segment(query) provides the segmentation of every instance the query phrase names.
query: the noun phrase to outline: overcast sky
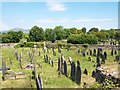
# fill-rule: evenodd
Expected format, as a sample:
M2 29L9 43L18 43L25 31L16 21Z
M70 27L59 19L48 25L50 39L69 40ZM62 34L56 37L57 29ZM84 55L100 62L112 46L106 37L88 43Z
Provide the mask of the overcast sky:
M80 28L85 27L88 29L90 29L92 27L96 27L100 29L107 29L114 28L118 28L118 4L117 0L115 0L117 2L112 2L113 0L109 0L111 2L75 2L79 0L77 0L73 2L68 2L65 0L63 1L65 2L58 2L58 0L47 0L46 2L42 2L43 0L38 1L40 2L35 2L36 0L33 2L32 2L33 0L24 0L24 2L13 2L16 0L12 0L9 2L7 2L11 0L3 0L2 1L0 4L1 7L0 8L2 8L2 22L0 22L0 29L3 30L8 30L14 28L20 28L29 29L35 25L45 28L53 28L57 25L61 25L68 28L69 27L73 27ZM90 0L84 0L86 1L90 1ZM91 1L95 1L96 0L92 0ZM105 0L103 1L109 1L107 0ZM27 2L30 1L32 1L31 2ZM22 0L17 0L20 1Z

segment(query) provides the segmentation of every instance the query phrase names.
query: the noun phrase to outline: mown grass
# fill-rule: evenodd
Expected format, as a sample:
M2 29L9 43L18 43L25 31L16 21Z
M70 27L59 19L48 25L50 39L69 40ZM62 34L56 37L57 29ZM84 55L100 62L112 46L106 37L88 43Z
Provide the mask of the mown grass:
M72 50L68 51L66 49L62 49L62 53L64 53L65 59L67 61L68 71L68 77L63 76L65 75L60 75L59 77L57 70L57 63L54 63L54 67L53 67L49 64L44 62L44 55L46 55L46 54L55 62L57 61L61 54L59 53L57 53L58 52L56 48L55 52L56 50L56 56L55 57L52 53L52 49L48 51L50 52L48 53L43 53L42 48L37 48L36 53L35 51L35 55L34 59L36 63L37 61L41 66L42 64L42 69L37 66L37 63L36 65L37 75L39 72L41 76L43 81L43 87L46 88L79 88L83 87L83 83L85 82L91 84L93 84L95 81L95 79L91 77L92 71L95 70L95 66L94 68L93 65L96 64L96 57L92 56L90 56L93 62L95 63L88 61L89 54L85 57L82 56L80 52L80 54L77 53L77 49ZM32 70L28 70L22 69L20 68L18 60L15 59L14 54L14 48L3 48L2 51L2 60L5 61L6 61L7 67L8 65L11 69L12 70L6 72L23 72L28 76L24 79L22 79L12 80L8 79L2 82L2 87L5 88L30 88L30 76L32 72ZM80 62L81 67L82 71L82 80L81 85L77 85L75 82L71 81L70 76L70 70L71 68L68 61L68 57L71 57L73 61L77 62L78 59ZM18 48L18 53L20 54L22 51L22 64L24 68L28 63L28 61L30 61L28 54L30 50L29 48L24 48L24 51L23 48ZM117 66L117 63L113 63L114 61L114 57L116 56L111 56L110 54L110 50L106 50L108 54L108 60L106 60L106 64L102 64L105 65L111 65L116 64ZM35 82L35 80L31 80L31 82L34 89L36 87ZM85 68L88 70L88 75L84 75L83 72ZM41 56L38 55L38 51L40 50L41 54ZM11 66L10 61L9 59L13 60L12 61L12 65Z

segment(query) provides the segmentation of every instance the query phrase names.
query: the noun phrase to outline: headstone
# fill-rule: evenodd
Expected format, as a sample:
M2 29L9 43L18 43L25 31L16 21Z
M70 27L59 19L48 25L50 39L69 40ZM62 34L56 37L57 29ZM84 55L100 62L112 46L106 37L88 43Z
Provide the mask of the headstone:
M95 71L92 72L92 76L94 79L95 75Z
M65 58L64 60L64 56L65 55L61 54L61 71L62 75L64 72L64 68L63 70L64 65L63 65Z
M120 56L118 55L116 56L115 57L115 61L117 61L117 63L120 59Z
M111 55L113 56L113 48L111 51Z
M117 55L117 51L115 50L114 54Z
M90 55L92 56L92 50L88 50L90 51Z
M105 60L107 60L107 52L104 52Z
M81 82L81 69L80 65L77 66L76 75L76 83L79 85Z
M59 46L58 49L58 53L61 53L61 50Z
M72 62L71 67L71 80L74 81L75 81L75 76L76 70L76 66L74 62Z
M103 53L102 58L102 62L105 63L105 55Z
M52 49L54 57L55 55L56 57L56 53L53 47Z
M15 49L14 54L16 59L18 60L19 56L18 58L18 53L17 49Z
M96 63L100 63L100 59L97 55L96 59Z
M79 48L77 52L78 52L79 55L80 51Z
M85 67L84 74L88 75L88 72L86 68Z
M64 61L64 75L67 76L67 64L65 60Z
M60 66L61 62L60 64L60 58L58 58L58 71L60 71Z
M93 56L96 56L96 49L94 49L93 52Z
M77 66L81 64L79 63L81 62L77 61Z
M5 74L7 70L11 70L10 69L9 67L6 67L6 63L2 61L2 68L0 68L0 71L2 71L2 79L4 82L5 78Z

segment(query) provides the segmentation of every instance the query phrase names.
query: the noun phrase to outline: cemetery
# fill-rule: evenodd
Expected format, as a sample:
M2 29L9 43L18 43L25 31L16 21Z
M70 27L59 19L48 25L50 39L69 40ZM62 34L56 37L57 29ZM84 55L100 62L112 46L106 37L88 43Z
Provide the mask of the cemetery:
M0 15L1 15L0 19L0 89L7 90L5 89L16 90L20 89L25 90L29 89L32 90L57 89L72 89L79 90L83 89L98 90L96 89L105 90L120 90L120 37L120 0L95 0L59 0L0 0L0 6L1 10Z
M120 62L120 58L119 53L120 55L120 50L118 45L112 45L111 44L109 48L105 48L110 45L94 45L94 48L92 45L88 45L88 47L86 48L79 44L72 44L66 43L66 47L64 44L58 45L54 45L57 43L53 43L46 41L42 41L44 42L38 42L34 43L34 45L30 47L16 47L19 43L13 46L5 47L8 44L2 46L1 44L2 54L2 67L0 67L0 71L2 72L1 79L2 77L2 88L35 88L39 90L42 90L42 88L116 88L120 87L120 78L119 74Z

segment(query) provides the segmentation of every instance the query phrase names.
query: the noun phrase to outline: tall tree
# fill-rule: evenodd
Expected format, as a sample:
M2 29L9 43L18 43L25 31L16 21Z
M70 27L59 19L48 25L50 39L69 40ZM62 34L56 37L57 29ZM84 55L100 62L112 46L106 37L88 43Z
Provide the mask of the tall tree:
M39 26L34 26L34 28L33 26L29 32L29 35L30 41L36 41L36 42L40 41L44 39L44 34L43 29L38 27Z

